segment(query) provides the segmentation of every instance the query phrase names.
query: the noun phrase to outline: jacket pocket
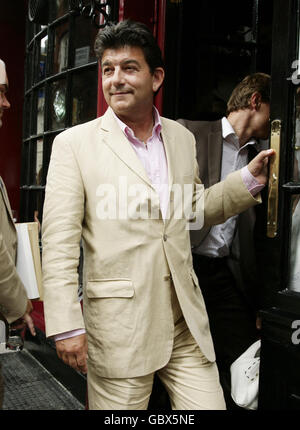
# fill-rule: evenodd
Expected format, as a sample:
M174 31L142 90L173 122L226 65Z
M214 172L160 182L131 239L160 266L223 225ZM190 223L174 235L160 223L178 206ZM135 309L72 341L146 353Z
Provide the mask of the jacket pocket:
M133 297L134 293L134 289L132 280L119 278L120 279L103 279L88 281L86 288L86 293L88 298L128 298Z

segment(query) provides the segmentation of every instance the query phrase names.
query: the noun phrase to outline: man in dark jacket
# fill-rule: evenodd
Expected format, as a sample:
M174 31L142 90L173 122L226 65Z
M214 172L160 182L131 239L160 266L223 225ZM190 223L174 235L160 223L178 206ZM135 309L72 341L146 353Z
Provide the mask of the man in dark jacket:
M256 322L259 292L259 279L257 275L253 236L255 219L255 208L250 208L245 212L228 220L223 224L209 228L191 232L191 237L194 268L198 277L208 313L221 381L223 387L227 408L235 407L230 395L230 366L258 337ZM270 76L262 73L255 73L244 78L234 89L227 105L227 116L217 121L201 121L177 120L195 134L199 175L206 188L224 179L230 173L245 166L262 148L261 139L267 139L269 135L270 93Z

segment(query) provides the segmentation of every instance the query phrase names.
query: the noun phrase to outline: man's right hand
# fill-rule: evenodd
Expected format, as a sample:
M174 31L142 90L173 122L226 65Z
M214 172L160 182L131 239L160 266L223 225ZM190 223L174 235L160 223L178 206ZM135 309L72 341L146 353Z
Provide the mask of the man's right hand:
M269 150L264 150L260 151L256 157L251 160L247 166L249 171L256 179L260 184L266 185L268 178L268 168L267 170L269 160L271 156L276 156L275 151L272 149L267 149Z
M86 334L80 335L56 341L56 349L58 357L64 361L67 364L76 370L82 373L87 373L87 339Z

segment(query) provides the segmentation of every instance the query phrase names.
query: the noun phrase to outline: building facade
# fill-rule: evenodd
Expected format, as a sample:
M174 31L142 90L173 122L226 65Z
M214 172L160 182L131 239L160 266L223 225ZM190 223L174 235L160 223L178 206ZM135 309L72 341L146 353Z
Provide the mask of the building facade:
M45 184L53 139L60 132L75 125L95 118L105 112L106 106L101 89L101 73L93 49L95 36L106 24L130 18L147 24L157 39L165 59L166 79L163 88L156 97L155 103L162 115L174 119L180 118L207 120L221 118L225 113L227 100L233 88L246 74L257 71L272 74L271 133L270 145L278 150L276 160L271 167L268 198L262 211L262 227L257 236L258 251L262 262L263 294L266 305L262 312L262 337L260 391L260 409L300 409L300 378L296 369L300 353L297 330L300 326L300 276L299 272L300 222L297 203L300 192L299 165L299 99L300 67L299 20L299 0L253 0L220 2L204 0L50 0L20 0L17 8L11 3L1 0L0 35L5 43L1 48L0 56L6 63L11 85L9 94L12 108L1 131L0 166L18 221L42 220ZM42 302L36 302L34 315L37 328L44 330Z

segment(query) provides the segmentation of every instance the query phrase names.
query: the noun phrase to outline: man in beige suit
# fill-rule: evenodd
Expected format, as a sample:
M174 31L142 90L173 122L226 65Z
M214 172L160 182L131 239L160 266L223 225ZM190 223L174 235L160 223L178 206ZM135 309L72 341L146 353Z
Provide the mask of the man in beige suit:
M34 336L35 333L33 323L30 314L32 307L31 301L27 297L25 289L17 273L15 265L16 261L17 239L16 231L6 189L2 179L0 176L0 319L4 320L16 328L21 328L26 323ZM0 59L0 128L2 125L2 118L5 110L10 108L10 104L7 99L6 94L8 87L8 79L4 62ZM3 395L3 383L0 371L0 408L2 407Z
M189 220L198 222L201 214L199 198L204 195L204 222L210 225L223 222L227 218L259 202L259 198L253 197L245 185L245 176L253 174L257 182L266 183L265 170L270 152L263 151L244 170L232 173L226 180L203 192L197 171L194 135L177 123L161 117L153 106L154 95L163 83L164 69L160 51L152 35L146 27L140 24L125 21L100 31L96 40L95 49L101 63L103 92L109 107L104 116L61 133L54 141L47 179L43 224L43 255L45 316L47 336L55 336L58 355L75 369L88 372L88 396L90 409L146 409L152 389L153 377L156 371L168 391L173 409L224 409L225 405L218 374L205 306L192 263L189 234ZM81 238L84 251L84 275L83 316L77 295L79 248ZM180 197L181 190L191 210L179 215Z

